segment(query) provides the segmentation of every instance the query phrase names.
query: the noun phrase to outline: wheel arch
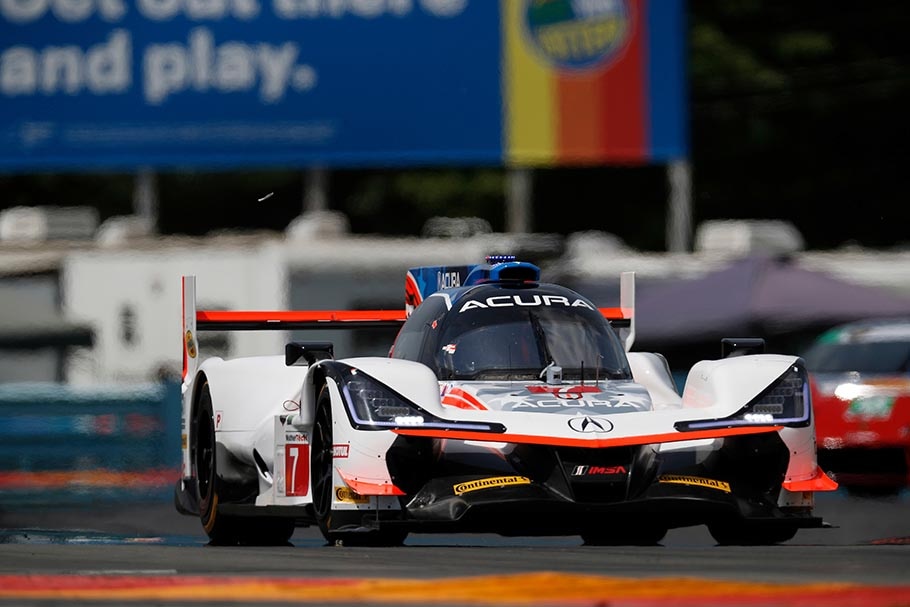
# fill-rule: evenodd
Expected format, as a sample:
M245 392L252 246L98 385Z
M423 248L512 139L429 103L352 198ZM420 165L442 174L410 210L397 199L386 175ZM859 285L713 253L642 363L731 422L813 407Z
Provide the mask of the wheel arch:
M328 381L326 370L323 365L316 364L310 368L304 381L301 393L300 414L302 423L311 427L315 421L316 407L318 403L319 396Z

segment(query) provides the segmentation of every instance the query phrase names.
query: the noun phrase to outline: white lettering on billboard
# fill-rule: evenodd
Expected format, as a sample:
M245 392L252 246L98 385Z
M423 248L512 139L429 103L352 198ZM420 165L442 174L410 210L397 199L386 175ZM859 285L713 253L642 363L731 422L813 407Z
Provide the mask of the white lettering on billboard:
M183 41L162 38L134 48L134 35L143 24L109 30L90 45L67 44L65 31L57 44L14 43L0 49L0 95L10 97L94 94L99 95L127 94L138 83L146 103L152 106L166 105L173 97L186 93L255 93L262 104L278 103L292 93L304 94L316 88L320 80L317 70L301 56L302 40L262 41L218 40L212 30L204 25L191 30ZM382 17L404 17L419 11L434 18L449 18L463 13L468 0L138 0L129 3L124 0L0 0L0 20L23 27L47 19L57 20L60 25L76 25L98 19L107 23L121 23L129 16L157 23L181 19L200 24L232 20L250 23L267 11L282 20L352 17L371 21ZM137 59L139 74L134 74L134 55Z
M83 51L77 47L48 47L40 51L23 46L10 47L0 55L0 94L12 96L41 94L50 95L59 93L73 95L86 91L96 94L113 94L126 92L132 84L130 65L131 57L131 37L127 31L118 29L112 32L107 41L96 44Z

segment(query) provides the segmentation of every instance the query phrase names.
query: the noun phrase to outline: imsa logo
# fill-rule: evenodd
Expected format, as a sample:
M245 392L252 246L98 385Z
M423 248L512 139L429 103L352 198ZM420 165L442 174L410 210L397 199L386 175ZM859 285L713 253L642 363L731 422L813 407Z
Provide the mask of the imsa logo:
M627 470L625 466L620 465L608 466L586 465L577 465L572 468L571 476L578 477L607 477L622 476L627 474Z

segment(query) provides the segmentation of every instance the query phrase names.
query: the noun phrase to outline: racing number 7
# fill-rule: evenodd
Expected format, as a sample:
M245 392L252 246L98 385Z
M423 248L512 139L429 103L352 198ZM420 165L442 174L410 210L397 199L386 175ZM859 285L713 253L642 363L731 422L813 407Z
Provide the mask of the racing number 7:
M286 450L285 463L286 490L285 494L288 496L306 496L308 491L309 461L309 455L308 446L304 444L288 445Z

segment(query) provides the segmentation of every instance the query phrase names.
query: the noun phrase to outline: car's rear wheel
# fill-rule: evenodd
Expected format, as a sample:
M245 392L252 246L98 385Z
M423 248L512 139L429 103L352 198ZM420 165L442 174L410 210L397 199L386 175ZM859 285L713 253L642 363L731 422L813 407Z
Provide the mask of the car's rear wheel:
M318 398L314 423L312 441L311 472L314 514L318 525L328 544L333 545L339 544L351 546L389 546L402 544L408 535L407 531L400 528L382 528L373 530L337 531L339 513L333 512L334 490L333 426L330 395L325 387ZM361 513L357 511L346 511L342 514L352 513L355 518Z
M746 546L769 545L786 542L794 537L799 529L794 524L778 523L773 524L742 521L733 522L729 521L708 524L709 532L718 545L739 545Z
M606 546L614 546L631 545L640 546L657 545L663 540L667 533L667 528L659 525L634 525L594 532L585 532L581 534L585 545Z
M217 470L217 452L211 392L207 381L201 389L192 422L191 435L192 439L191 460L194 475L197 481L197 495L200 517L203 528L213 545L278 545L287 544L295 529L295 522L293 518L266 517L262 518L228 516L219 512L219 504L227 489Z

